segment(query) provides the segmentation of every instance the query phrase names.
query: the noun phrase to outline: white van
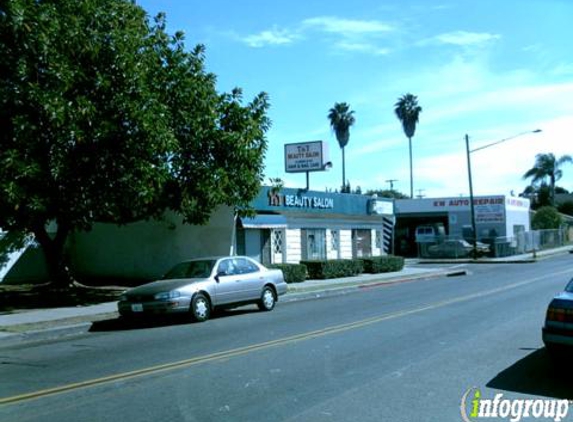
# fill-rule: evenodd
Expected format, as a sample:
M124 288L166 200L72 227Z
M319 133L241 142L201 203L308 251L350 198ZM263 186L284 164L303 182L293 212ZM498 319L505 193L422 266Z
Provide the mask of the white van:
M445 237L445 228L441 225L423 225L417 227L415 233L415 241L418 243L424 243L437 242L439 237Z

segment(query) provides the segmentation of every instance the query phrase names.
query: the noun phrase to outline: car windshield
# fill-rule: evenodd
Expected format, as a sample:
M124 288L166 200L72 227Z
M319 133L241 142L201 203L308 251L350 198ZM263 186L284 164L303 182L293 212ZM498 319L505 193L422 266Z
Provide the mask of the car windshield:
M573 278L572 281L571 279L565 289L566 292L573 293Z
M163 278L165 280L185 278L206 278L210 276L213 268L216 262L215 260L197 260L180 263L174 266L171 270L167 272Z

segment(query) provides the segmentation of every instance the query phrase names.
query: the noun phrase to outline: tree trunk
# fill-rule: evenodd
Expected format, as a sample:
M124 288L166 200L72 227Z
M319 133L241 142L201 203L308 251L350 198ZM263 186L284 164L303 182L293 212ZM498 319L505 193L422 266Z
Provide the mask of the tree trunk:
M342 151L342 192L343 194L346 190L346 186L345 169L345 150L343 146Z
M554 174L551 174L550 177L550 198L551 206L555 206L555 184L556 182Z
M409 148L410 168L410 198L414 199L413 190L413 169L412 150L412 146L411 137L408 137L409 141Z
M62 223L58 225L55 237L51 238L47 232L44 224L39 224L34 230L35 238L41 246L46 261L49 279L50 283L55 287L62 288L68 288L73 286L75 281L71 275L64 256L64 248L66 240L70 232L69 225Z

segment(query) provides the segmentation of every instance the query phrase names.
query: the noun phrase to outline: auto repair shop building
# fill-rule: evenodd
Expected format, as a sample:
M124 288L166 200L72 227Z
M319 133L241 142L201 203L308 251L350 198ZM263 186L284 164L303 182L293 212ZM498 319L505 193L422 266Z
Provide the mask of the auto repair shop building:
M396 255L412 256L416 254L416 241L415 237L416 229L421 226L444 226L446 235L451 238L472 239L470 200L468 197L450 197L446 198L430 198L395 200L396 224L395 232L396 240ZM525 198L500 195L496 196L474 196L474 206L477 237L479 241L496 238L506 238L508 242L525 232L530 230L530 201Z

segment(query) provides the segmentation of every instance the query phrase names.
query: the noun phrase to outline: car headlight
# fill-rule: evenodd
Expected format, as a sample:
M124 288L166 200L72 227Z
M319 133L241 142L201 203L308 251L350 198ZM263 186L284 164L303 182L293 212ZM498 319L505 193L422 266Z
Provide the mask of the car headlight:
M157 300L167 300L177 298L181 296L180 292L178 291L168 291L170 292L165 292L159 293L154 295L154 299Z

